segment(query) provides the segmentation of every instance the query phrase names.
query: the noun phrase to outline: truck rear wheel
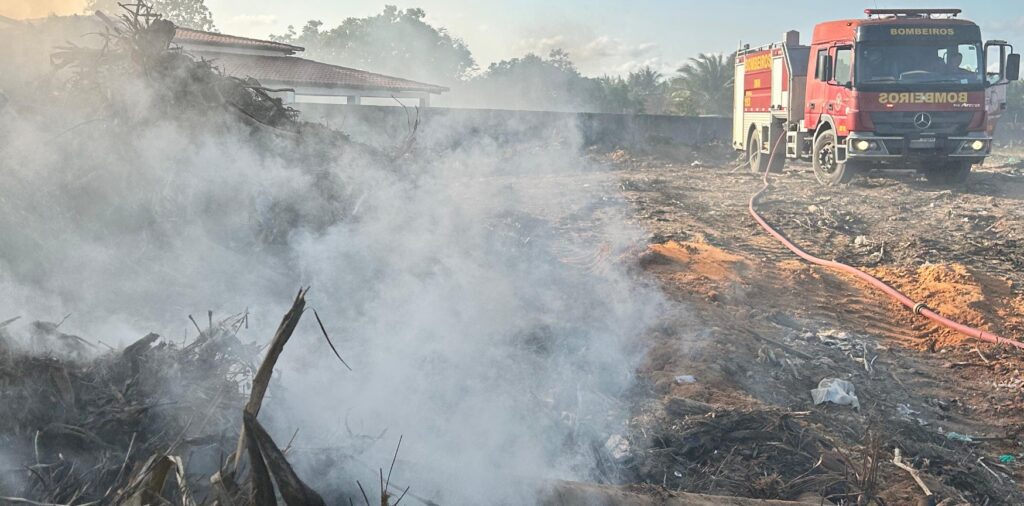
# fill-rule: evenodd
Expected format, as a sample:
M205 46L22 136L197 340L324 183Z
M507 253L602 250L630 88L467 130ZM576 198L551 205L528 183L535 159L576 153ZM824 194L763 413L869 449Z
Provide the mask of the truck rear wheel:
M824 185L831 186L848 183L856 173L856 169L848 161L840 163L838 159L837 140L833 131L827 130L818 135L815 141L812 162L813 171L818 182Z
M775 173L781 173L784 165L784 155L781 153L776 153L774 159L772 159L770 151L767 155L760 150L764 143L761 137L760 129L756 129L751 132L747 145L747 152L750 172L754 174L763 174L768 168L769 160L771 164L770 172Z
M749 169L752 174L760 174L764 173L767 167L767 158L761 152L762 143L760 134L758 129L754 129L750 135L747 144L748 163Z
M948 186L959 185L965 183L972 169L972 164L964 161L956 160L931 167L925 170L925 176L929 183L942 186Z

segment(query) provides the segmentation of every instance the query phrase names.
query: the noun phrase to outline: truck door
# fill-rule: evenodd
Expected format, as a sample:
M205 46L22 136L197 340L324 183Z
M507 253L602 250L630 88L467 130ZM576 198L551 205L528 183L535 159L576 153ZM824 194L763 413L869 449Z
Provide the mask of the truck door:
M1007 106L1007 94L1009 82L1006 75L1008 54L1012 51L1007 44L999 42L986 42L985 47L985 70L986 86L985 97L986 131L989 135L993 134L995 127Z
M853 51L850 45L817 46L812 49L814 70L813 78L809 78L807 88L805 123L808 129L816 129L822 116L827 115L836 121L837 135L844 136L850 132L846 121L852 101L851 86L852 88Z
M805 126L809 131L816 129L827 100L827 82L831 77L831 58L828 46L816 46L811 49L810 62L811 69L807 81L805 103Z
M831 48L831 53L834 64L832 75L832 79L828 82L830 99L825 108L825 113L829 114L834 120L838 136L845 136L850 133L849 114L853 104L852 95L853 67L853 47L848 45L842 45Z

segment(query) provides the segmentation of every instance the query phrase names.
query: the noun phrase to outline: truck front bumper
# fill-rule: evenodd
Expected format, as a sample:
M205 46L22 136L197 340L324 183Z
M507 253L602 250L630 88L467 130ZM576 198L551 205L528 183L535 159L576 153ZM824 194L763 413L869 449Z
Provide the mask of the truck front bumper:
M964 136L951 136L947 137L929 136L879 136L869 133L853 132L845 139L847 159L876 160L880 161L900 159L922 158L954 157L979 162L991 153L992 138L980 132L970 133Z

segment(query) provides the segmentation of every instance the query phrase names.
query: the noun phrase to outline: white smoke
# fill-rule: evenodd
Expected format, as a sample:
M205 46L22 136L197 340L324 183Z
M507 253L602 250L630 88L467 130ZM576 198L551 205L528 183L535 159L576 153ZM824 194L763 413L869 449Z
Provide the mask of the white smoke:
M591 449L625 420L621 394L630 386L641 350L636 339L658 313L659 294L629 275L624 257L643 239L641 231L626 223L626 205L614 197L615 179L586 162L573 124L551 124L512 144L470 134L472 125L452 126L463 139L456 148L445 142L454 132L422 132L421 149L395 164L348 146L297 146L293 139L250 133L249 127L161 113L142 83L121 85L119 101L132 117L60 113L78 109L62 104L13 102L0 116L0 321L10 316L53 321L71 313L64 329L112 345L125 344L152 330L177 340L191 335L188 314L251 312L246 338L266 342L297 288L312 285L309 297L353 372L338 365L308 314L283 357L262 415L280 440L299 428L294 456L305 478L318 489L351 494L354 478L373 484L378 467L388 467L399 433L405 437L393 480L443 504L528 503L544 480L592 478L597 457ZM320 467L325 449L361 450L343 465ZM386 437L369 442L361 436L387 429Z

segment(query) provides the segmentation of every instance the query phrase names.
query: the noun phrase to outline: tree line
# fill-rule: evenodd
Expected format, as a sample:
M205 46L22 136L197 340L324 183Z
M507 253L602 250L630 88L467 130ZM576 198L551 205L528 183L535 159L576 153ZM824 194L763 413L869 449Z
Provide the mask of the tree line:
M1024 123L1024 82L1016 81L1010 84L1007 94L1007 112L1006 116L1009 121L1013 123Z
M269 39L305 47L305 58L447 86L453 90L444 100L463 106L569 111L697 115L702 114L729 115L732 104L733 56L717 54L700 54L679 67L674 75L667 76L648 66L621 76L583 76L565 50L557 49L544 56L532 53L492 63L481 70L466 43L443 27L436 27L426 21L426 11L418 8L401 9L387 4L381 13L363 18L349 17L333 28L318 20L309 20L299 31L290 26L284 34L271 35ZM178 25L201 30L216 31L213 16L203 0L148 0L156 10ZM87 9L116 12L118 0L89 0Z
M305 47L308 57L322 61L451 86L451 98L463 105L482 107L627 113L686 114L730 114L732 99L733 58L721 55L700 54L678 69L678 75L667 77L648 66L622 76L587 77L581 74L566 51L557 48L546 55L529 54L493 63L480 70L466 43L443 28L429 25L424 9L413 8L402 10L389 5L379 14L363 18L348 18L334 28L326 28L320 20L310 20L299 32L291 26L285 34L271 36L272 40Z

